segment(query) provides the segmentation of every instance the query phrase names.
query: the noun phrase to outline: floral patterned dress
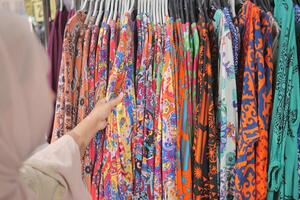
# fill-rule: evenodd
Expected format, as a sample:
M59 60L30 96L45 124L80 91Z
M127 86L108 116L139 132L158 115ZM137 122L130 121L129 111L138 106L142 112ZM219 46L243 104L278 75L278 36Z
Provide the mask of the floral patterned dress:
M233 48L233 44L228 22L226 20L225 16L221 10L217 10L215 14L214 19L217 34L218 34L219 51L218 76L219 74L218 85L218 101L217 120L220 137L219 152L219 162L220 184L219 193L220 199L233 199L235 196L235 187L234 180L235 170L234 170L236 154L236 146L238 125L237 102L235 68Z
M121 25L120 40L113 65L110 73L107 91L107 99L111 99L117 96L120 92L124 92L124 97L122 103L117 106L109 117L106 138L104 145L108 148L109 152L105 152L103 160L108 164L103 166L103 174L105 181L104 185L105 187L104 195L106 199L131 199L133 192L133 171L131 149L132 136L136 128L135 120L136 116L136 104L134 83L133 52L133 25L130 19L130 14L126 13L121 20Z
M76 125L76 121L74 118L74 114L73 110L76 110L75 103L75 99L72 98L77 89L74 85L77 76L75 68L80 65L76 62L76 58L80 57L80 62L82 54L81 48L78 48L77 43L80 38L80 31L84 26L85 14L82 12L77 12L68 22L65 29L62 58L60 70L59 77L57 92L57 96L55 110L54 123L52 137L51 142L55 141L62 136L72 129ZM66 113L66 118L64 117Z

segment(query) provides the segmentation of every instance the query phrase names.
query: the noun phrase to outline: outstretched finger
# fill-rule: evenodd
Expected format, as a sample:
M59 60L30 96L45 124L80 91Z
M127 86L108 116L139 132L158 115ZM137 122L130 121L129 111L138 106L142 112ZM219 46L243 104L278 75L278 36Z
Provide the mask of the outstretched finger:
M108 103L110 107L111 108L115 107L117 105L122 101L123 97L123 93L120 93L119 96L114 99L110 100Z

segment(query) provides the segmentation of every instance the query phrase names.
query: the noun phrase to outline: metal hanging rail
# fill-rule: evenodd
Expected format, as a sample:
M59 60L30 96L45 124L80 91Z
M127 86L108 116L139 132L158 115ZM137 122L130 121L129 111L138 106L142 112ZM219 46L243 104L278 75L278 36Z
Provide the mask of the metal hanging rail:
M49 0L43 0L43 8L44 18L45 34L45 40L44 42L46 50L48 47L48 43L47 45L48 41L49 29L49 25L50 9L50 4Z

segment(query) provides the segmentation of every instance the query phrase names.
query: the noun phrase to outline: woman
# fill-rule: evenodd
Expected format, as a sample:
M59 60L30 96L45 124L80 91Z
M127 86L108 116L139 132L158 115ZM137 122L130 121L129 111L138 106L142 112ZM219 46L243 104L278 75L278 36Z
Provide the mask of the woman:
M33 152L43 141L49 127L51 115L52 105L51 91L47 79L47 58L43 49L29 29L28 23L22 18L0 10L0 95L1 93L0 103L0 199L77 199L79 200L90 199L81 177L81 166L80 159L87 145L94 136L97 131L106 128L106 119L114 106L116 106L122 99L122 95L111 101L100 100L90 114L70 132L55 142L33 154Z

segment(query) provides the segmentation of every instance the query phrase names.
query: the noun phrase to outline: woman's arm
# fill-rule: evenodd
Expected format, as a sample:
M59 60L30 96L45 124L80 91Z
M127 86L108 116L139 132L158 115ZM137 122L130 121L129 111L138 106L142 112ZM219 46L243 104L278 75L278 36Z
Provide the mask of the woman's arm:
M102 130L107 126L107 122L106 120L108 116L111 112L114 107L122 101L123 95L124 94L121 94L116 98L107 102L106 100L102 99L98 101L95 107L89 115L82 121L71 131L68 134L75 140L79 147L80 151L81 157L84 155L85 149L97 132L97 131Z

